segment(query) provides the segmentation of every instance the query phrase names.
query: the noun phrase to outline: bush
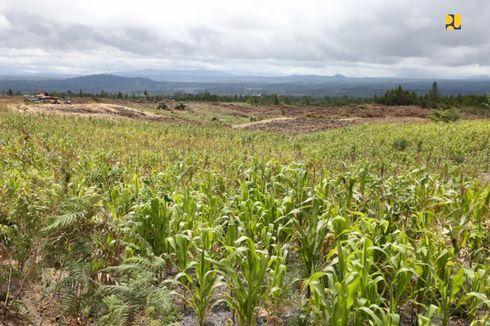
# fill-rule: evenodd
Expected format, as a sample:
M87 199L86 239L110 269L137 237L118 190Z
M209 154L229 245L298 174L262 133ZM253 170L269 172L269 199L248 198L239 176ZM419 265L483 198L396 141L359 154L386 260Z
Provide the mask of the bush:
M449 123L450 122L454 122L460 119L459 111L457 109L453 108L452 109L446 110L440 110L434 109L430 111L429 117L432 121Z
M485 108L490 109L490 93L488 94L487 95L487 101L483 103L482 103Z
M409 141L407 139L403 138L399 138L395 140L393 144L393 148L398 151L403 151L407 149L409 145Z
M158 102L157 109L160 110L169 110L169 109L166 103L162 102L160 102L159 104Z

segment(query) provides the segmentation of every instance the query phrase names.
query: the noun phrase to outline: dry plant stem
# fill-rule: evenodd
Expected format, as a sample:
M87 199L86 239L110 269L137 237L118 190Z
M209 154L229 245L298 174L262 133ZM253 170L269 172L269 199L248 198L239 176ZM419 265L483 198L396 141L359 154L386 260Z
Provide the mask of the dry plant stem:
M2 242L1 247L2 245L2 250L7 254L9 262L9 274L7 286L7 290L5 299L4 303L6 307L8 304L8 300L10 292L11 281L12 269L12 261L11 256L4 244Z
M18 299L19 298L21 294L27 279L30 275L35 264L36 264L39 253L40 244L41 240L37 240L35 244L36 249L33 255L29 265L28 269L23 278L18 289L14 295L13 298L14 301Z

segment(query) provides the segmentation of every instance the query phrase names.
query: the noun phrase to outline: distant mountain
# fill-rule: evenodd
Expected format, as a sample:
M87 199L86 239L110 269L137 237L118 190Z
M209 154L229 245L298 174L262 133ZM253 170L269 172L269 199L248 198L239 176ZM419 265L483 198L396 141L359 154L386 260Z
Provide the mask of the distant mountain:
M490 76L488 75L478 75L476 76L466 78L469 80L483 80L490 81Z
M127 77L142 77L151 79L157 81L182 82L235 82L259 82L264 83L287 82L322 82L328 80L342 80L347 78L346 76L338 74L331 76L305 75L277 76L238 75L219 71L207 70L163 70L146 69L142 70L121 72L115 72L112 74Z
M164 70L146 69L141 70L121 72L115 72L114 75L122 76L127 77L142 77L151 79L157 81L169 81L188 82L205 81L209 82L226 80L233 79L235 75L219 71L205 70Z
M387 90L401 85L406 89L422 94L429 90L433 81L428 79L372 78L351 78L340 75L328 76L299 75L276 77L219 75L211 77L212 73L202 71L202 81L187 72L177 72L181 79L188 73L192 81L178 81L174 80L162 81L151 79L147 77L131 77L106 74L61 79L5 78L0 78L0 91L5 92L10 89L24 93L29 93L39 90L65 92L69 90L76 93L80 90L90 93L99 93L103 91L111 93L121 92L131 94L142 94L145 90L153 94L172 94L177 92L196 93L207 91L214 94L229 95L241 94L246 95L269 94L295 95L300 96L307 95L319 97L328 96L332 97L347 96L353 96L366 97L376 95L382 95ZM484 94L490 91L490 79L473 80L438 80L439 88L442 94ZM175 71L166 73L169 79ZM217 78L211 81L204 78ZM162 76L161 71L154 71Z
M96 93L101 91L112 92L142 92L146 89L151 88L157 83L155 81L145 78L137 77L131 78L105 74L100 75L94 75L62 79L40 80L0 80L0 89L10 89L24 93L40 90L51 91L69 91L77 92L80 90L91 93Z

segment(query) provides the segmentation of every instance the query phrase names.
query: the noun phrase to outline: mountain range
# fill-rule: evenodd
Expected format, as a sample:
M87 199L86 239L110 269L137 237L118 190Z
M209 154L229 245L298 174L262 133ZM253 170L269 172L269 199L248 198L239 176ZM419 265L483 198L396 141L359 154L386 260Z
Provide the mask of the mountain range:
M11 89L15 92L30 93L39 90L65 92L69 90L75 92L98 93L102 91L114 93L142 94L145 90L151 94L172 94L177 92L196 93L207 91L214 94L227 95L241 94L246 95L269 94L273 93L300 96L304 95L315 96L355 96L364 97L383 94L387 90L401 85L406 89L420 93L425 93L431 86L434 80L430 79L400 78L354 78L341 75L326 76L308 75L273 76L246 76L206 70L140 70L136 71L118 72L111 74L103 74L71 77L63 76L10 76L0 77L0 92ZM486 76L480 76L470 79L437 79L440 91L444 94L484 94L490 92L490 78Z

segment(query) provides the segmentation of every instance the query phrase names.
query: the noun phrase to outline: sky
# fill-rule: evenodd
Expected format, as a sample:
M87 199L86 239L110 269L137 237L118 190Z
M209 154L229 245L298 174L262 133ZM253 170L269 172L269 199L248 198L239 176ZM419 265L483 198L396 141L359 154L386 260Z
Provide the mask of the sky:
M147 69L207 69L247 75L280 75L303 74L327 75L340 74L355 77L439 77L456 78L490 74L490 0L270 0L144 0L132 1L110 0L0 0L0 75L25 74L88 74ZM462 31L445 31L445 15L449 13L460 13L462 17Z

